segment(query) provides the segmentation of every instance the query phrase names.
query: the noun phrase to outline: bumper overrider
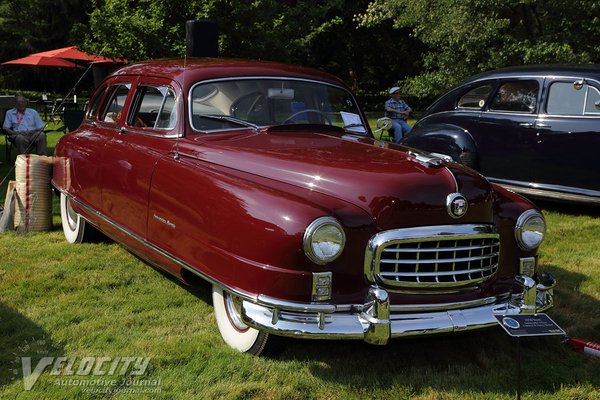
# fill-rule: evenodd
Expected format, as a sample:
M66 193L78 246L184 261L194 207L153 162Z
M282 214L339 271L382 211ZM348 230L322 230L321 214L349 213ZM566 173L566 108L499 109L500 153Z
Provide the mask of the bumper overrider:
M526 275L517 276L516 281L523 289L522 293L510 294L500 297L492 297L470 302L429 305L399 306L391 306L388 291L381 287L375 285L370 288L363 304L346 306L326 305L283 302L259 295L255 302L242 299L242 317L245 323L260 330L277 335L312 339L361 339L372 344L383 345L393 338L457 332L494 326L498 323L495 315L511 315L543 312L553 306L553 288L556 282L550 274L545 273L541 283Z

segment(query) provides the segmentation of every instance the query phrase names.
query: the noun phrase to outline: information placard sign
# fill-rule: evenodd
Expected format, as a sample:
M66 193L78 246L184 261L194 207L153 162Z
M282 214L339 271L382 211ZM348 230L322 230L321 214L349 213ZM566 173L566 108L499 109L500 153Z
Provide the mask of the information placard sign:
M552 320L548 315L541 313L537 314L507 315L497 315L495 316L501 326L509 335L514 337L535 336L542 336L559 335L566 336L566 332Z

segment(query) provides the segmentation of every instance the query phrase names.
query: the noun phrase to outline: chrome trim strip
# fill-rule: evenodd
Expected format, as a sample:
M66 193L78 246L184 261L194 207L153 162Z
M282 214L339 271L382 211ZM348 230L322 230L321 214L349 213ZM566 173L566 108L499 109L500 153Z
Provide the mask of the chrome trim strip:
M138 135L146 136L150 137L163 138L173 139L178 137L182 137L182 134L177 133L173 134L162 134L154 133L143 131L129 127L124 127L126 131L122 134L127 134L132 133ZM165 131L176 130L174 129L165 129Z
M401 313L423 311L423 312L434 311L440 311L453 310L463 308L471 308L485 305L498 303L501 301L506 301L511 296L507 293L499 296L494 296L476 300L452 303L425 304L405 305L390 305L390 312Z
M588 189L581 189L567 186L531 183L488 177L489 182L498 184L507 189L515 192L534 197L548 198L553 199L567 201L575 201L593 204L600 204L600 191Z

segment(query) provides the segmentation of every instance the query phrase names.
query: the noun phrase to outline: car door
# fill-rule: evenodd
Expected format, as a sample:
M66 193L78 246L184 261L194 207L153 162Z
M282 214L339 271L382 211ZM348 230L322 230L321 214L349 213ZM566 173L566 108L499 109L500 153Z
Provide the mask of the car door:
M100 107L120 84L116 82L108 82L95 91L87 110L84 121L78 130L73 135L65 136L70 142L66 159L70 165L67 169L67 189L79 200L95 209L101 209L101 190L99 184L101 173L101 164L106 145L111 139L115 132L104 124L99 123L97 116Z
M478 148L481 173L492 180L515 181L529 182L534 176L532 169L536 166L536 133L535 126L542 84L541 78L520 78L500 80L493 96L486 106L486 110L481 113L478 128L470 133L474 136Z
M169 80L157 78L142 77L137 81L118 123L118 132L112 139L108 145L110 152L104 159L102 182L102 191L103 208L106 216L115 222L131 236L138 240L146 237L147 229L147 212L150 183L156 162L172 150L178 133L177 104L178 88Z
M536 127L537 153L541 155L540 165L536 168L539 178L537 182L543 184L564 186L560 190L583 194L588 190L600 191L600 175L597 162L597 153L600 148L600 82L580 77L572 78L548 78L546 82L545 97L545 103Z

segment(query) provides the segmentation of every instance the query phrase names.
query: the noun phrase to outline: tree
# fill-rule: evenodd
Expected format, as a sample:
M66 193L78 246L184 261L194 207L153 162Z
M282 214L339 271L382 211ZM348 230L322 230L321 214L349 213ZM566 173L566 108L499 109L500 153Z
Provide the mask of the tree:
M389 24L373 27L358 27L353 15L367 6L368 1L330 0L319 2L306 2L291 0L258 0L250 2L229 0L103 0L94 0L94 9L90 17L91 34L86 41L87 48L109 56L126 58L131 61L152 58L183 56L185 51L185 20L206 19L217 23L219 27L219 54L226 57L262 59L292 63L319 68L339 76L357 89L368 90L378 90L391 84L410 71L418 56L418 45L403 32L395 29Z
M396 28L410 28L413 36L421 41L427 48L423 58L423 69L414 76L404 81L404 91L423 98L436 96L466 77L483 71L511 65L553 63L587 63L600 61L600 4L595 0L576 0L568 2L556 0L373 0L358 18L362 26L374 27L391 20Z

